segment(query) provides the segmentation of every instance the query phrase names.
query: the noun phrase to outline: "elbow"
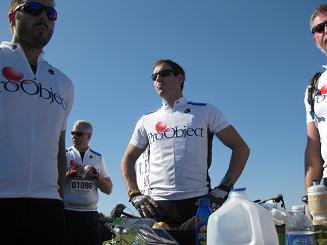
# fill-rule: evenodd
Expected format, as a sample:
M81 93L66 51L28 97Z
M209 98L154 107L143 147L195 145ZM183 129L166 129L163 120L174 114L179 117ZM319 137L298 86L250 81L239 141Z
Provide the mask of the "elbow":
M250 154L250 149L248 145L244 142L239 148L239 151L243 158L247 160Z

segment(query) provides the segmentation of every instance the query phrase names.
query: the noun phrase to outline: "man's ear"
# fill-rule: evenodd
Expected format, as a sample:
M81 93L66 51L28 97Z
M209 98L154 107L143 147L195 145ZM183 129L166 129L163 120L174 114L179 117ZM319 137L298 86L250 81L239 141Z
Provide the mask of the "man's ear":
M180 81L181 83L185 81L185 76L183 74L179 74L177 77Z
M15 13L12 12L8 14L8 19L11 27L13 27L15 24Z

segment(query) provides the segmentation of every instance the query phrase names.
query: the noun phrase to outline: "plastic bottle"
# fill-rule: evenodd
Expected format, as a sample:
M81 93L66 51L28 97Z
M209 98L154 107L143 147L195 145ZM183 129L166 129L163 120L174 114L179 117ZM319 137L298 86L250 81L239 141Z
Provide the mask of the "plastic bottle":
M232 189L230 197L220 208L210 215L208 222L207 241L208 245L254 245L278 245L279 243L277 233L273 219L269 211L257 204L247 199L246 194L246 188Z
M288 217L287 220L286 224L285 243L287 245L295 245L299 244L304 245L315 245L316 243L314 233L314 229L312 223L305 214L304 211L304 206L302 205L298 205L296 206L292 206L292 211Z
M207 244L207 227L208 219L212 212L211 208L210 207L210 203L208 199L206 198L200 198L198 202L198 209L196 215L195 223L196 239L196 245L203 245Z

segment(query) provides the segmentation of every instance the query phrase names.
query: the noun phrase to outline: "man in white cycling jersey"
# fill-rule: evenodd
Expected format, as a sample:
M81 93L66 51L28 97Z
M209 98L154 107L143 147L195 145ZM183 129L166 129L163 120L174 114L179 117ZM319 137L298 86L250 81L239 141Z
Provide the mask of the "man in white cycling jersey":
M100 245L100 230L99 215L97 211L97 204L99 199L98 194L98 189L109 195L112 190L112 182L110 178L102 155L90 148L89 144L93 131L91 123L84 120L76 121L71 132L73 145L66 149L67 161L67 169L64 196L65 209L67 245L72 245L76 244L83 245Z
M127 187L130 201L138 211L142 217L151 217L159 221L163 221L172 226L178 226L196 214L197 208L195 204L200 197L207 196L211 202L212 208L218 208L226 199L230 191L242 172L244 168L249 155L249 148L235 129L227 121L224 115L216 108L210 104L190 102L184 98L182 92L185 79L185 72L181 66L170 60L160 60L154 64L152 78L155 91L162 99L163 106L156 111L145 115L138 121L131 139L123 157L121 164L122 174ZM229 167L226 174L218 187L211 189L208 172L211 162L211 152L212 140L214 135L224 144L232 150L232 154ZM141 192L138 188L134 166L137 159L147 149L148 159L148 189Z
M327 93L327 72L325 71L316 74L306 89L304 102L306 111L307 141L305 153L305 191L312 185L314 181L319 181L323 178L324 185L327 186L327 126L326 122L327 114L327 101L326 97ZM320 4L310 18L310 29L316 46L323 54L327 55L327 27L327 4ZM327 66L322 66L326 69Z
M52 37L57 16L54 0L11 0L8 17L13 36L11 42L2 42L0 46L0 165L0 226L2 237L10 244L63 244L65 235L64 220L64 209L62 199L66 164L65 147L65 138L66 122L72 107L74 92L73 86L69 78L56 68L46 62L43 56L43 49Z

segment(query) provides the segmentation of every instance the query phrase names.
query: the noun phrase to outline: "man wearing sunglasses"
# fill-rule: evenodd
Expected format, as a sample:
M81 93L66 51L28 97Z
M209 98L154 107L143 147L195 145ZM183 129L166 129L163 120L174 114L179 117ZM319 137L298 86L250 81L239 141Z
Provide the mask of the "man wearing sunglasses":
M313 181L320 181L323 177L324 184L327 186L327 128L326 124L327 116L327 72L325 71L322 73L317 73L306 90L304 104L305 102L306 114L307 136L307 143L305 153L305 184L306 190L312 185ZM310 20L310 26L314 41L318 49L320 49L327 56L327 4L322 4L313 13Z
M159 221L163 221L174 227L178 227L196 214L197 207L195 204L200 197L206 196L211 202L212 207L216 209L225 201L230 191L242 172L249 155L249 148L235 129L227 121L225 117L220 111L210 104L190 102L185 99L182 92L185 79L185 72L181 66L170 60L160 60L154 64L152 78L155 92L162 98L162 107L156 111L145 115L138 121L131 139L123 157L121 165L122 173L127 188L130 201L139 212L142 217L151 217ZM228 171L217 188L211 188L208 170L211 164L211 152L212 140L215 136L233 151ZM148 189L141 192L138 188L134 166L136 161L145 150L148 149L149 161L149 184Z
M93 130L91 123L84 120L80 120L75 123L71 132L73 145L66 150L67 160L67 169L64 196L65 209L67 245L72 245L76 244L83 245L100 245L100 230L99 215L97 211L97 204L99 199L98 194L98 188L104 193L109 195L112 190L112 183L107 170L103 157L98 153L90 148L89 145Z
M63 244L65 238L64 215L64 208L62 200L66 165L65 144L65 134L67 119L72 107L74 91L73 86L69 78L59 70L47 63L43 57L43 47L51 40L57 16L53 0L11 0L8 17L11 30L13 34L11 42L2 42L0 46L0 146L0 187L1 233L5 235L11 244Z

